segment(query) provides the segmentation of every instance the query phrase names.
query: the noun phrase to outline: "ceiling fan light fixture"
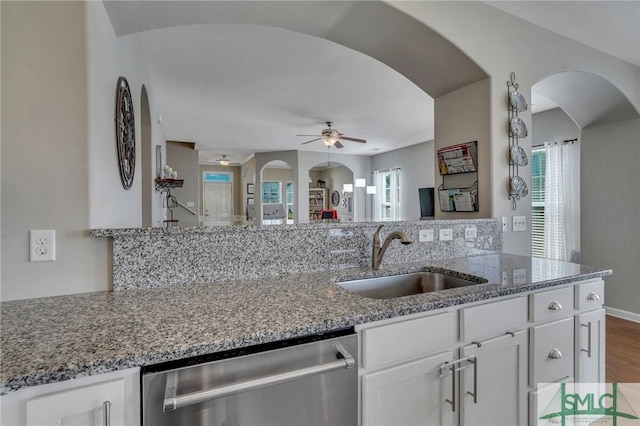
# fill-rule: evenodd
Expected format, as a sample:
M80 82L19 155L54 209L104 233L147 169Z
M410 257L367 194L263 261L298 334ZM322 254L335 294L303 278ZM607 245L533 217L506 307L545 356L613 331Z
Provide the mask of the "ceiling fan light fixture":
M322 131L322 139L325 145L329 147L333 146L338 140L340 135L339 132L333 129L326 129Z
M224 166L229 165L230 161L226 156L227 155L221 155L223 156L216 161L221 165Z

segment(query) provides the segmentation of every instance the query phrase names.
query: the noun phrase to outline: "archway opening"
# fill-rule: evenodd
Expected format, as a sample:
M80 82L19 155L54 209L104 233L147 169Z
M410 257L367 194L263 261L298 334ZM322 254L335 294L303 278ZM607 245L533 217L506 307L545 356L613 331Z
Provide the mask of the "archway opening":
M143 227L152 227L152 221L153 208L152 204L153 200L154 181L152 161L152 134L149 101L146 88L143 84L141 91L140 100L141 105L140 109L141 113L141 162L142 184L142 194L141 223Z

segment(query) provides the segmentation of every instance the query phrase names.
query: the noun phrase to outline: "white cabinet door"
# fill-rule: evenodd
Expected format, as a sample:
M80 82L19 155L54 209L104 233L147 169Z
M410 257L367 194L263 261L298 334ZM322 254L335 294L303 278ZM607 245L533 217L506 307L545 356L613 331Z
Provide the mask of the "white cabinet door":
M0 424L14 426L67 426L76 425L89 426L105 424L105 402L109 402L110 426L140 426L140 382L139 367L54 383L27 387L0 397L1 408L0 412L1 416Z
M596 311L580 314L576 316L575 327L576 344L575 353L575 372L576 382L587 383L605 383L605 310L601 309Z
M452 388L451 380L447 377L440 379L440 365L453 360L453 352L447 352L362 376L362 426L383 426L400 425L404 426L419 425L453 425L454 420L450 405L444 401L451 396Z
M475 366L463 369L460 373L460 425L527 425L527 331L523 330L513 334L508 334L476 344L468 345L462 348L460 354L462 358L471 356L475 357Z
M106 425L113 426L124 425L124 406L125 402L124 389L124 381L120 379L110 381L41 396L27 402L27 426L43 426L47 425L74 426L101 426ZM110 423L105 420L108 415Z

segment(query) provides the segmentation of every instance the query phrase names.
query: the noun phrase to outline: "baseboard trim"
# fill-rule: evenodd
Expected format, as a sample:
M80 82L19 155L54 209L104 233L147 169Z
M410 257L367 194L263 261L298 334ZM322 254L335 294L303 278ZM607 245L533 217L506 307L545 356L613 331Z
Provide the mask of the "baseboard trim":
M640 314L619 309L608 307L605 306L606 314L609 315L620 318L638 323L640 323Z

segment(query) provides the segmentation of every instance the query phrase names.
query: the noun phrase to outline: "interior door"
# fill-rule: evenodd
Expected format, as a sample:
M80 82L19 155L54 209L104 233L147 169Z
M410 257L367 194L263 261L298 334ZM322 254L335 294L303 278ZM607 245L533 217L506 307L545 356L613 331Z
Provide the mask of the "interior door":
M228 225L233 223L233 191L231 182L204 182L204 225Z

